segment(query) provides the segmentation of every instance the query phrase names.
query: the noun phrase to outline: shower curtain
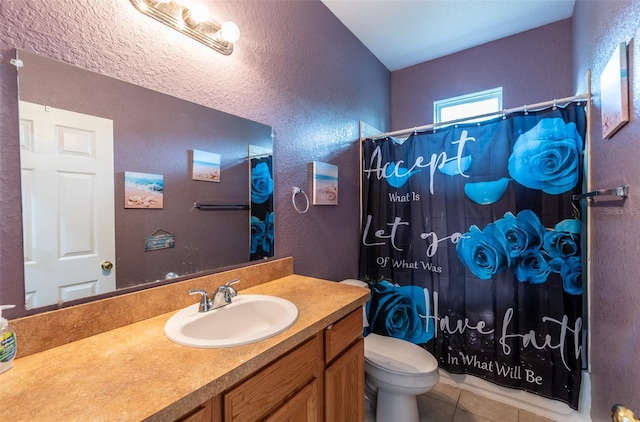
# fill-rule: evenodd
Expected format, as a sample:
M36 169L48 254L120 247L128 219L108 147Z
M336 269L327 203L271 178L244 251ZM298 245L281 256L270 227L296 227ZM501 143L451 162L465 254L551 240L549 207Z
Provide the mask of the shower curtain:
M564 402L577 410L580 390L582 362L582 273L579 205L572 201L572 195L581 192L586 118L584 105L572 103L535 112L521 112L479 123L458 125L411 135L403 142L390 138L363 141L363 214L360 259L360 278L368 282L372 295L367 307L367 332L402 338L424 347L438 359L440 367L448 372L470 374L506 387L516 388Z
M274 207L273 190L274 186L273 177L273 157L270 155L266 157L250 158L250 165L251 189L250 194L251 210L250 223L251 227L250 260L259 260L265 258L274 256Z

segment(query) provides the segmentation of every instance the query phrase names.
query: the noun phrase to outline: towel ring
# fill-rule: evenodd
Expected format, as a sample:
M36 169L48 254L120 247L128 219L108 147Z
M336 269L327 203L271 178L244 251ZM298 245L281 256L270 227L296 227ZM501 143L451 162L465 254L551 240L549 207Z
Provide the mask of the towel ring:
M292 203L294 207L298 213L303 214L307 212L309 208L309 199L307 195L303 190L298 187L292 187ZM306 201L306 206L303 211L297 207L296 202L296 194L301 193L304 197Z

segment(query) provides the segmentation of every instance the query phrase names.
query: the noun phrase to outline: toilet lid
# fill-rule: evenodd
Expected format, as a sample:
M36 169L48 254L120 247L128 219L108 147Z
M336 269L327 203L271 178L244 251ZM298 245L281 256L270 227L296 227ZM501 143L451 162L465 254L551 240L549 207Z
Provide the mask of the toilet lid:
M378 335L373 333L364 338L365 359L370 363L388 370L408 374L415 374L428 373L437 370L438 364L437 359L424 349L414 344L404 340Z

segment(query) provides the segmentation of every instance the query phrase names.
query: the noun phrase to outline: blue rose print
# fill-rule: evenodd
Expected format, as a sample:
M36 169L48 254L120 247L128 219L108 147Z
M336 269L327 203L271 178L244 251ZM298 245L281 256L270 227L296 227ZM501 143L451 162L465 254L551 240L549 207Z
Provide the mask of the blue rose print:
M555 272L560 272L560 268L562 267L564 261L572 257L580 257L579 234L553 230L546 233L544 239L544 248L549 254L551 261L551 265Z
M465 183L464 190L466 196L473 201L481 205L491 204L497 202L503 195L507 187L510 180L509 178L502 178L495 181L483 182Z
M511 267L518 282L536 284L545 283L551 273L559 273L563 281L563 287L566 292L573 295L582 294L582 271L580 245L580 221L570 219L561 221L551 230L545 229L537 215L530 210L522 210L515 216L509 212L505 213L504 217L487 225L482 231L474 224L467 233L462 235L456 247L459 258L470 271L480 279L487 280L498 272Z
M274 184L267 162L260 162L252 168L251 177L251 201L258 204L264 203L272 193Z
M263 250L267 253L271 252L273 246L274 240L274 213L269 211L266 215L264 223L265 231L265 235L262 244Z
M519 282L528 282L532 284L539 284L545 282L551 272L551 269L546 259L544 250L528 250L518 259L514 269L514 273Z
M395 188L399 188L403 186L409 179L413 175L419 172L421 170L417 170L409 171L407 168L401 167L394 162L390 162L386 171L386 180L389 185Z
M472 159L472 155L462 157L458 160L454 160L445 162L438 166L438 170L445 175L449 175L453 176L465 173L469 169Z
M559 231L567 232L579 235L581 231L581 221L574 219L566 219L555 225L554 230Z
M563 282L563 287L566 292L572 295L581 295L583 290L582 287L582 266L580 258L575 256L569 258L563 262L560 272Z
M560 194L568 191L575 187L579 178L579 170L580 156L583 146L583 142L574 123L565 123L561 118L547 118L539 121L536 126L519 136L514 145L512 153L508 161L508 171L512 178L522 185L532 189L537 189L549 194Z
M505 252L505 246L500 240L502 236L498 229L493 224L489 224L482 232L476 225L472 226L469 231L462 236L456 246L456 250L460 259L471 271L475 275L479 278L485 280L489 279L498 272L507 268L509 263L508 258Z
M251 244L250 253L256 253L259 245L263 244L266 235L266 231L264 222L257 217L251 216L250 220L251 226Z
M428 290L415 286L397 286L386 280L371 284L371 298L366 307L367 317L369 325L365 330L365 334L374 333L401 339L417 344L426 343L434 337L434 324L431 313L427 314L427 302L429 298Z
M254 254L258 251L258 247L261 246L263 251L266 253L270 252L273 246L274 236L274 213L267 213L264 222L255 216L251 216L250 220L251 222L251 246L250 253Z
M511 212L507 212L503 218L494 223L497 229L504 237L503 244L505 245L506 253L510 260L518 258L526 251L530 249L538 249L545 234L545 229L536 214L530 210L522 210L516 217Z

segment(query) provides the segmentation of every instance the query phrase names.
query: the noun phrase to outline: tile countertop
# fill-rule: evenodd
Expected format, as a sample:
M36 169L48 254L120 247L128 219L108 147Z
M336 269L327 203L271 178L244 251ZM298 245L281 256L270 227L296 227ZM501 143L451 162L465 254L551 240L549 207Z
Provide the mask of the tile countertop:
M13 368L0 375L0 421L141 421L165 421L180 417L298 345L327 326L360 307L368 300L369 291L361 288L297 275L291 275L243 290L239 294L268 294L288 299L298 307L299 315L293 326L274 337L249 345L218 349L200 349L181 346L167 339L163 332L165 324L174 311L15 360Z

